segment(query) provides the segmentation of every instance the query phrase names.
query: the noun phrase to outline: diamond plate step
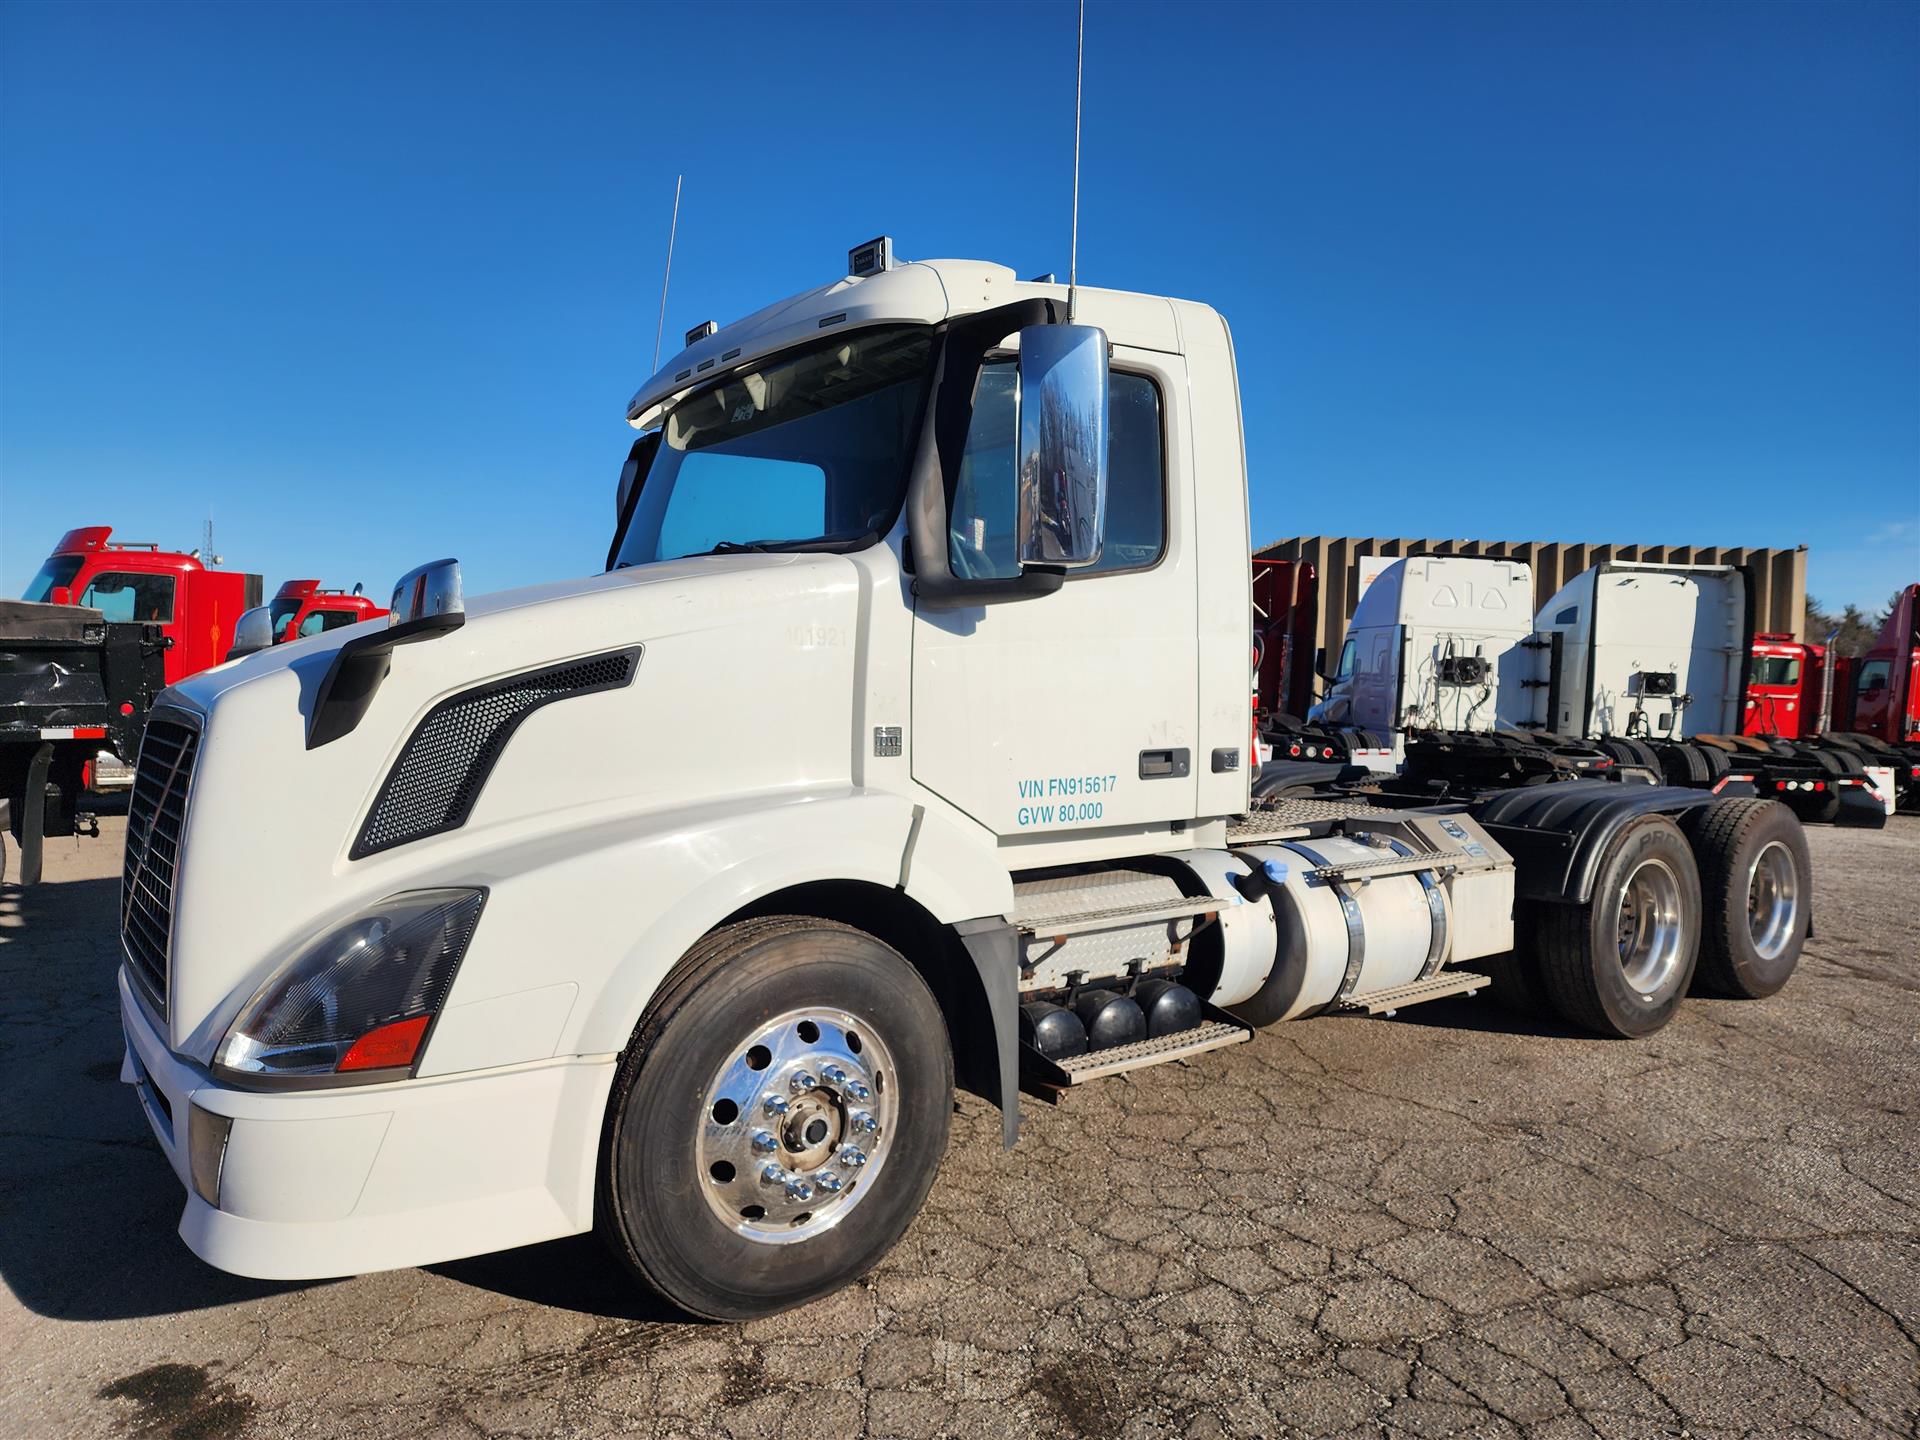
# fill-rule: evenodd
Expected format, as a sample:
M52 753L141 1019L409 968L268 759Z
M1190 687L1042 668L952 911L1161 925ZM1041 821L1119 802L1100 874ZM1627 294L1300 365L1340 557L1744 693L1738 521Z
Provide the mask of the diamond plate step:
M1340 861L1308 870L1309 875L1324 879L1341 879L1350 876L1377 878L1422 871L1450 870L1466 857L1458 853L1442 854L1388 855L1377 859L1354 861Z
M1015 921L1019 932L1033 938L1053 938L1120 926L1211 915L1239 901L1208 896L1169 902L1159 901L1026 919Z
M1171 1035L1098 1051L1060 1061L1042 1062L1058 1074L1049 1077L1055 1084L1074 1085L1115 1074L1181 1059L1250 1040L1253 1033L1248 1027L1225 1021L1216 1021Z
M1402 1007L1458 994L1471 995L1491 984L1490 977L1470 972L1448 971L1427 980L1351 998L1337 1007L1340 1011L1392 1016Z

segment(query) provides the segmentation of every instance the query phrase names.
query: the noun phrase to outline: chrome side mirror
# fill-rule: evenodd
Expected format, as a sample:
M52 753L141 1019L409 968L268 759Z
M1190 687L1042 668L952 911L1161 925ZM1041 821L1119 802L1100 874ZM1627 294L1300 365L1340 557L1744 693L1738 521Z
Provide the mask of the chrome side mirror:
M461 571L457 559L449 558L427 563L406 573L395 586L390 605L389 628L432 617L465 617Z
M273 643L273 627L270 607L264 605L251 608L243 612L236 624L232 642L226 657L230 661L270 648Z
M1108 339L1101 328L1075 325L1037 325L1019 330L1019 404L1017 470L1017 560L1024 566L1079 568L1097 563L1103 547L1108 466Z

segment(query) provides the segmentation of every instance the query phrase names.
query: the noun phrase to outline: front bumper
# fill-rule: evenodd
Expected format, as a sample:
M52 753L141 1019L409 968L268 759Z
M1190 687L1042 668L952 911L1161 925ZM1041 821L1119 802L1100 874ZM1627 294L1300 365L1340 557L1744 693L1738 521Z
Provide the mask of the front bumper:
M616 1057L569 1058L376 1086L268 1093L223 1087L202 1068L172 1054L133 995L123 969L118 979L126 1051L121 1079L135 1086L153 1131L188 1195L178 1232L198 1257L229 1273L268 1279L319 1279L439 1262L580 1233L590 1227L601 1124ZM218 1206L194 1192L190 1136L196 1110L233 1121L218 1171Z

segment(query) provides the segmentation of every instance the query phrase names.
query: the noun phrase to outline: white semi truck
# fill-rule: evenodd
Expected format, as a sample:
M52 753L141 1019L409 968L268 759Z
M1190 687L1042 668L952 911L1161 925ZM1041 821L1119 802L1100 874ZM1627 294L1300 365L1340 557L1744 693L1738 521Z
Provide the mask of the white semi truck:
M1249 532L1239 390L1225 321L1201 303L1032 282L985 262L896 263L880 243L855 251L846 276L722 328L704 326L627 408L639 436L621 480L607 572L466 602L456 563L426 564L395 588L391 617L251 655L169 689L146 731L130 811L122 910L125 1070L187 1194L181 1236L214 1266L258 1277L323 1277L444 1260L600 1228L637 1277L696 1315L743 1318L808 1301L869 1270L916 1214L944 1157L956 1076L1000 1105L1006 1144L1017 1136L1020 1084L1061 1087L1246 1041L1255 1026L1335 1010L1377 1013L1486 985L1480 962L1599 1034L1642 1035L1663 1025L1697 976L1735 993L1768 994L1791 973L1806 933L1811 874L1797 822L1778 806L1585 781L1424 808L1347 800L1262 807L1249 800Z
M1589 770L1596 765L1714 792L1782 798L1806 819L1833 820L1845 812L1854 823L1881 824L1886 812L1858 755L1841 748L1742 735L1754 634L1748 577L1735 566L1610 562L1578 574L1531 615L1532 574L1523 562L1473 557L1423 556L1387 561L1368 575L1326 697L1309 715L1317 722L1370 727L1391 739L1393 761L1416 786L1449 779L1476 785ZM1310 788L1293 768L1294 789Z

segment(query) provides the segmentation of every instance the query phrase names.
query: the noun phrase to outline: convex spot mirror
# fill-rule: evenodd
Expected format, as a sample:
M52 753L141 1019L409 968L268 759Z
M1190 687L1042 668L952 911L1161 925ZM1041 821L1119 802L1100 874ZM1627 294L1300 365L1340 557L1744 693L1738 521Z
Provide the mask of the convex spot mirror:
M245 610L236 623L233 640L226 659L237 659L268 648L273 644L273 629L270 607L264 605Z
M1103 329L1076 325L1038 325L1019 330L1019 394L1017 469L1017 559L1022 566L1071 569L1093 565L1099 560L1103 547L1108 473L1108 341Z

